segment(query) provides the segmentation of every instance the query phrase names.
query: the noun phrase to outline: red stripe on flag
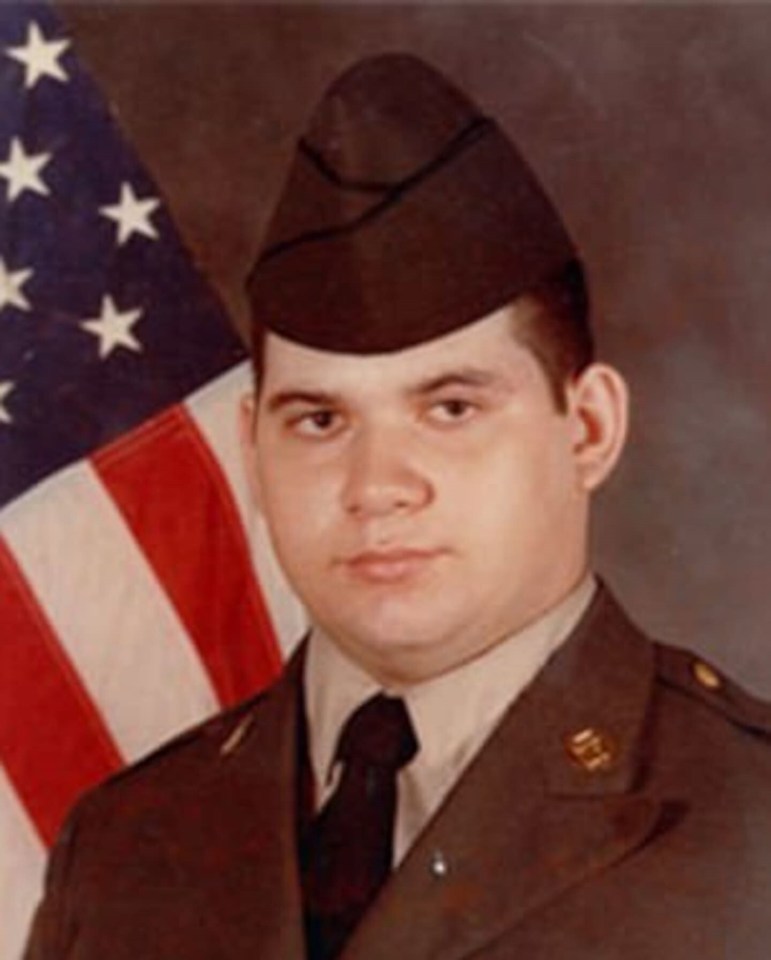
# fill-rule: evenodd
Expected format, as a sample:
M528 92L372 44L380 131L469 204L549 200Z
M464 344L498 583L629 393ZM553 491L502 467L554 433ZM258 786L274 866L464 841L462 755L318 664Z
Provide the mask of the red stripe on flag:
M67 657L5 541L0 537L0 757L16 790L45 843L52 844L66 812L78 794L121 767L123 761L97 710Z
M172 407L93 455L92 462L173 603L199 653L222 703L230 704L264 686L276 677L281 667L281 657L267 610L254 576L246 540L227 480L192 418L180 406Z

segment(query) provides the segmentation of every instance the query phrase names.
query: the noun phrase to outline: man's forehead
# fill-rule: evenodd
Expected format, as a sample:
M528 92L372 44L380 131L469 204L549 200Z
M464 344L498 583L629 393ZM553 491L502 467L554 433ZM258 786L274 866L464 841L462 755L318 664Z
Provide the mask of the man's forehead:
M266 333L263 358L263 386L269 390L290 388L338 391L345 385L366 384L373 388L379 385L403 389L428 389L441 386L440 379L453 378L482 386L495 375L501 376L529 363L530 353L517 342L513 333L519 314L527 308L518 304L504 307L468 326L412 347L386 353L364 355L323 350L297 343L272 333Z

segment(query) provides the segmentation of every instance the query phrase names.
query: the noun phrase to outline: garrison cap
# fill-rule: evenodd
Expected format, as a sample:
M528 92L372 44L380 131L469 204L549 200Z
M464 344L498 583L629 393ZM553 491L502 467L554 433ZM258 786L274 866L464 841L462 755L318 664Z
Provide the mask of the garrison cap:
M444 335L491 313L556 274L577 254L560 217L526 162L498 125L434 69L410 54L386 54L363 60L342 74L322 97L300 139L289 174L247 287L255 325L295 342L327 351L364 354L396 351Z

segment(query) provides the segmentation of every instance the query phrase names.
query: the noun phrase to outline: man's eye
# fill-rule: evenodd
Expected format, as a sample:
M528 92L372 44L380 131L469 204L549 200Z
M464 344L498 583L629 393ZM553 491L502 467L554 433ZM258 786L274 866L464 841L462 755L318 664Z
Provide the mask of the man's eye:
M339 426L341 422L341 416L334 410L320 409L305 413L293 419L290 424L293 431L301 436L312 437L322 437L334 432Z
M442 424L451 424L463 422L471 418L476 412L478 408L475 404L467 400L459 398L449 398L433 404L430 409L430 418L435 422Z

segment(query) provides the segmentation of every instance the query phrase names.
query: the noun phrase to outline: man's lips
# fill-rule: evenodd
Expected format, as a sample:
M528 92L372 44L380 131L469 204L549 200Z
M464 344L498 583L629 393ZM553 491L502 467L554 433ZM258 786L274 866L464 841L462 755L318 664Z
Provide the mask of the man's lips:
M394 547L381 549L369 549L344 558L342 562L345 569L356 578L373 583L395 583L412 577L422 572L447 551L439 548L414 548Z

